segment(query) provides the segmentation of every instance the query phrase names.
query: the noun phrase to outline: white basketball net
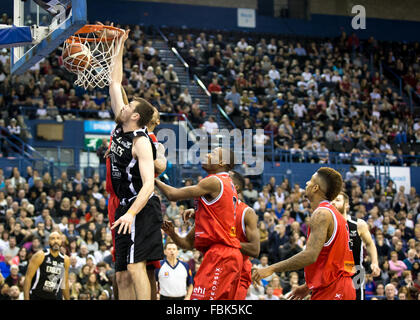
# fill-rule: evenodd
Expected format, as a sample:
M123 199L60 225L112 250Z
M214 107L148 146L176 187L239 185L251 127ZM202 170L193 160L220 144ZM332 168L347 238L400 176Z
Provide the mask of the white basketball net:
M64 65L68 71L77 74L77 78L75 84L86 89L89 87L98 87L102 88L110 85L111 79L110 77L114 66L114 58L120 51L122 43L122 35L124 30L115 28L111 30L106 29L102 30L76 34L70 38L64 43L63 54L73 44L81 44L87 47L89 51L89 64L85 67L86 59L85 61L69 56L63 59ZM65 63L71 60L73 68L69 69Z

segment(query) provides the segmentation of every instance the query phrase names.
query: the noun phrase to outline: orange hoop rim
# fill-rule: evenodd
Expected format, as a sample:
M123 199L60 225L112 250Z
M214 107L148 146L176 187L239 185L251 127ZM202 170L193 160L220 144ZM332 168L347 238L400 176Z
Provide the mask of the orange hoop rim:
M97 41L106 42L111 41L120 36L124 34L125 30L116 27L103 25L85 25L80 29L72 36L71 36L65 41L68 43L84 41L93 42ZM87 34L101 31L106 30L106 29L118 32L116 36L110 37L93 38L87 37L79 37L75 35L82 34Z

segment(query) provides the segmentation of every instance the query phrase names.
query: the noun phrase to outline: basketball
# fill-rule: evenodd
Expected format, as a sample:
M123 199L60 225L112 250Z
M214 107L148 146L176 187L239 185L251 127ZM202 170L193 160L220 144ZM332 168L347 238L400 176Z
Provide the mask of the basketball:
M68 71L75 73L83 71L88 67L90 63L91 57L90 49L85 45L80 43L74 43L70 44L67 44L64 49L62 55L64 66Z

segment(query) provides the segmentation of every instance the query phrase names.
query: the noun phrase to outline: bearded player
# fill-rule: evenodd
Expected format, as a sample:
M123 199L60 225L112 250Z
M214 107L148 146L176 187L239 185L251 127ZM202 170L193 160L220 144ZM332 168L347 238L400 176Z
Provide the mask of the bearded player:
M283 272L304 269L306 283L292 290L290 299L302 299L311 293L311 300L355 300L356 295L352 280L354 262L352 253L349 246L349 233L346 220L330 202L334 200L340 192L343 184L341 174L331 168L321 167L306 184L306 195L310 201L313 212L311 216L306 246L304 250L288 259L255 271L252 276L253 280L258 281L271 275L275 272Z
M356 269L356 272L353 276L353 284L356 290L356 300L364 300L364 290L365 270L363 266L363 242L366 246L367 252L371 259L371 264L372 276L376 277L380 275L380 269L378 265L378 259L376 246L369 231L367 223L361 219L357 219L357 221L352 220L351 216L346 213L350 210L348 194L341 192L332 203L347 221L350 234L350 247L352 251Z
M152 119L147 126L149 136L156 148L157 152L156 160L154 160L155 176L156 177L166 170L167 161L164 155L165 151L163 145L157 141L157 139L153 131L155 130L156 126L160 124L159 112L155 107ZM112 140L112 136L111 134L109 147L107 153L105 154L106 160L106 167L107 171L106 178L106 190L109 195L108 204L108 215L111 227L115 221L115 212L119 205L120 200L115 193L111 181L111 162L108 156ZM158 267L159 261L148 261L146 267L151 289L151 299L156 300L157 296L156 279L155 281L154 269ZM115 261L115 229L111 229L113 242L112 257L114 263ZM116 280L114 275L113 280L114 297L118 300L118 290ZM129 102L124 89L121 87L124 103L128 104Z

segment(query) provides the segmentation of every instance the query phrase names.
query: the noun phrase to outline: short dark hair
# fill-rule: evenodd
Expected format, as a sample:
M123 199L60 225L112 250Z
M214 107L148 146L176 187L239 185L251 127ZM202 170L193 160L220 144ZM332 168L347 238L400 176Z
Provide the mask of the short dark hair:
M328 201L331 201L335 199L341 191L342 189L343 180L341 174L337 171L332 168L326 167L321 167L317 172L318 176L325 182L326 191L325 189L325 195Z
M239 173L237 171L231 170L232 174L232 179L235 185L238 185L240 190L237 190L237 192L241 192L244 189L245 185L245 180L243 176Z
M140 118L137 123L139 127L143 127L147 125L151 120L153 116L154 112L154 107L146 100L142 98L138 97L134 97L133 100L137 102L139 102L138 103L133 111L140 114Z

